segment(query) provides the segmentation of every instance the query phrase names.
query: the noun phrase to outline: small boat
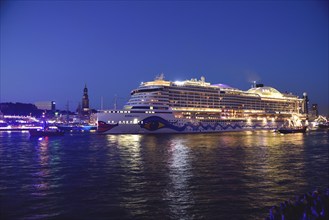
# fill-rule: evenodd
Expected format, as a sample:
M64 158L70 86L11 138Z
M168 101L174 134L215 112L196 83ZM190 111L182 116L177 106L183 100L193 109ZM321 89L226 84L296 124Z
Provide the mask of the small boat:
M299 127L282 127L278 129L278 132L285 134L294 133L305 133L307 128L306 126L301 126Z
M65 132L80 131L80 127L78 125L72 124L63 124L59 125L56 125L59 130Z
M92 131L97 129L97 126L86 124L58 124L57 127L60 131L69 132L79 132L88 131Z
M49 136L47 137L52 136L62 136L64 135L64 131L61 131L57 129L31 129L30 131L29 129L30 136L33 137L40 137Z
M329 128L329 122L320 122L318 125L318 127L324 129L322 128L326 129L324 128Z
M81 125L81 129L84 131L96 131L97 127L98 126L92 125L87 125L89 124L85 125Z
M325 117L321 115L319 115L318 118L317 118L313 121L314 127L321 130L324 129L328 129L329 127L329 120Z
M300 119L297 115L292 115L292 117L286 121L282 127L278 128L278 132L285 134L294 133L305 133L307 128L307 126L303 125Z

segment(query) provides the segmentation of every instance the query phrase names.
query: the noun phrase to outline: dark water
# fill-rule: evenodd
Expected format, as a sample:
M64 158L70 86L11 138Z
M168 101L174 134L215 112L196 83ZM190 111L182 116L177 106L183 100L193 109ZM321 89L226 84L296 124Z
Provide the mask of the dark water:
M112 135L78 134L47 138L40 140L36 138L30 139L28 133L0 133L0 185L1 219L264 219L268 214L271 206L318 188L328 187L329 170L328 155L329 143L328 132L312 132L305 134L283 135L267 131L211 134L171 135Z

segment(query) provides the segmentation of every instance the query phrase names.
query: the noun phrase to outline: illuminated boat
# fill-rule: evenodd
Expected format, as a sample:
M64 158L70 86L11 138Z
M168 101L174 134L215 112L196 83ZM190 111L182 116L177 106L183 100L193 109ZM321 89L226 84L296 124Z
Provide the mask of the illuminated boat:
M29 133L31 137L42 137L49 136L47 137L52 136L62 136L64 135L64 131L61 131L57 129L31 129L30 131L29 129Z
M304 120L306 119L306 109L307 97L305 93L303 99L289 93L282 93L273 88L259 84L246 91L240 90L224 84L211 84L205 81L203 76L200 80L194 79L183 81L166 81L162 74L153 81L141 83L139 87L131 92L131 96L123 109L102 110L97 112L97 120L98 124L97 131L104 134L141 133L189 133L233 131L263 129L272 130L282 126L285 120L295 114Z
M327 118L325 117L320 115L316 120L318 123L318 128L323 129L329 128L329 122Z
M329 128L329 122L327 118L321 115L320 115L312 122L311 123L313 130L319 129L320 130Z
M88 131L92 131L97 129L97 126L93 125L83 124L62 124L58 125L55 126L57 126L59 130L66 132L77 132Z
M323 123L319 123L318 127L321 129L328 129L329 127L329 122L321 122Z
M11 127L8 123L3 120L0 120L0 131L10 130L11 128Z
M329 122L320 122L318 125L319 128L329 128Z
M61 125L56 125L58 129L65 132L66 130L66 132L79 131L81 130L79 126L78 125L68 124L59 124Z
M279 132L284 134L295 133L305 133L307 128L306 126L302 126L300 127L282 127L278 129Z
M305 133L307 128L308 127L303 125L301 119L297 116L299 115L293 114L291 118L287 119L283 125L278 130L278 132L285 134L292 133Z

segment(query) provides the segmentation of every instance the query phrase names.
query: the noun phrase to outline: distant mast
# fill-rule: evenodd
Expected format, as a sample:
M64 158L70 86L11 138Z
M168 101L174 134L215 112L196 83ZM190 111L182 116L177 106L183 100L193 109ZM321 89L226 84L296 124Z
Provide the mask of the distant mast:
M114 110L118 109L117 108L117 95L115 95L114 100Z
M66 123L69 123L69 101L67 101L66 108L66 114L67 112L66 117Z

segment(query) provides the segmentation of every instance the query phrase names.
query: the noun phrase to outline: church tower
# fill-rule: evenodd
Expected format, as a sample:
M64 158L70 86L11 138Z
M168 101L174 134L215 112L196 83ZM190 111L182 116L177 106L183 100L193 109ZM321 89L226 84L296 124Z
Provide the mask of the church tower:
M82 114L84 115L88 115L89 113L89 105L88 90L86 84L85 87L83 91L82 106Z

